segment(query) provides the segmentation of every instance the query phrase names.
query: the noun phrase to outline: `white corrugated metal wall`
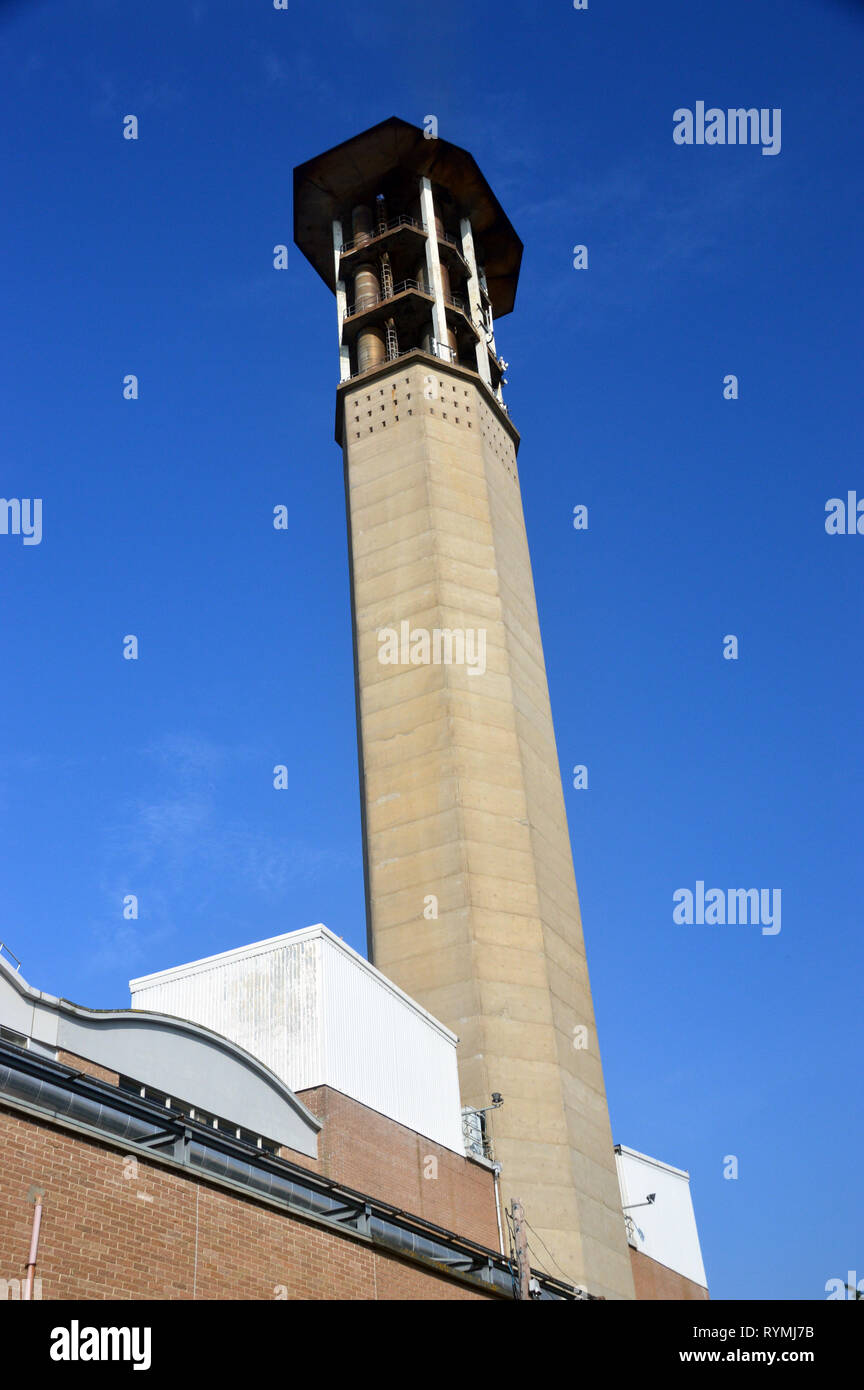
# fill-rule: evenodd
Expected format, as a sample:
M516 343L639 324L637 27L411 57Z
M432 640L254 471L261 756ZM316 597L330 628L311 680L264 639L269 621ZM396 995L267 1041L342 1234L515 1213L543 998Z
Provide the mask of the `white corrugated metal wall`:
M616 1148L616 1159L623 1206L633 1223L637 1249L668 1268L707 1288L688 1174L622 1145ZM654 1203L647 1205L648 1194L655 1194Z
M463 1151L455 1042L452 1035L323 926L316 926L130 982L133 1005L192 1019L236 1041L271 1067L295 1091L326 1084L457 1152Z
M368 963L341 950L324 949L322 967L325 1067L330 1085L457 1151L463 1151L461 1113L455 1045L426 1015L409 1007L402 996L369 971Z

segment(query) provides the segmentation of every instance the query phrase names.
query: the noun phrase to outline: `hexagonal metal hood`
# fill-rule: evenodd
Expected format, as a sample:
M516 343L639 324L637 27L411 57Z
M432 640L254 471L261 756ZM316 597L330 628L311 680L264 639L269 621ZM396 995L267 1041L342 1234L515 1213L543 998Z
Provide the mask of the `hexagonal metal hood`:
M346 215L353 203L372 202L383 185L401 171L418 179L423 176L447 190L458 213L471 219L476 246L480 247L494 316L498 318L513 309L523 247L520 240L471 154L441 138L427 139L422 129L393 116L294 169L294 241L332 291L336 289L331 222Z

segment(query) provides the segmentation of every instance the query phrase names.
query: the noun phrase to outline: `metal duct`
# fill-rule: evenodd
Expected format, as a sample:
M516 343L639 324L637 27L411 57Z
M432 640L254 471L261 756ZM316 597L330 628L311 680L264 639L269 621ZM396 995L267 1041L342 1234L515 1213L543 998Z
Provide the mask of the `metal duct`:
M377 265L367 263L358 267L355 275L354 288L354 305L356 313L379 302L381 295L381 288Z
M130 1140L142 1142L161 1131L158 1125L125 1113L125 1102L114 1108L73 1092L66 1087L49 1082L7 1063L0 1063L0 1090L27 1103Z
M359 333L357 341L357 372L361 373L385 361L386 357L385 333L379 328L368 328Z
M357 205L352 211L352 235L355 245L364 245L373 238L375 221L372 210L364 205Z

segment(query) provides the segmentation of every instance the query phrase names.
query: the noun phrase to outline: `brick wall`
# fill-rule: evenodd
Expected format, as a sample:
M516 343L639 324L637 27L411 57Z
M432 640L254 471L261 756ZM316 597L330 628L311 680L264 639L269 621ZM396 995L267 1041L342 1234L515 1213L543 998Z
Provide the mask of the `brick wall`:
M45 1300L254 1299L339 1300L404 1299L484 1299L490 1296L386 1254L345 1233L333 1232L201 1180L197 1174L179 1172L32 1117L0 1104L0 1279L23 1278L34 1211L26 1196L32 1183L46 1190L37 1270Z
M498 1252L500 1248L493 1176L489 1168L441 1146L328 1086L298 1091L298 1097L323 1124L318 1140L318 1161L284 1147L279 1153L287 1160L447 1229ZM119 1082L118 1074L78 1056L60 1050L57 1061L115 1086Z
M685 1301L708 1300L709 1296L708 1291L705 1287L668 1268L639 1251L631 1247L630 1254L637 1300L664 1300Z
M56 1055L56 1060L60 1063L85 1074L113 1085L119 1085L119 1074L91 1061L60 1049Z
M490 1169L429 1140L328 1086L298 1092L298 1096L322 1123L317 1163L300 1154L284 1152L284 1156L325 1176L448 1229L497 1252L499 1243L493 1176Z

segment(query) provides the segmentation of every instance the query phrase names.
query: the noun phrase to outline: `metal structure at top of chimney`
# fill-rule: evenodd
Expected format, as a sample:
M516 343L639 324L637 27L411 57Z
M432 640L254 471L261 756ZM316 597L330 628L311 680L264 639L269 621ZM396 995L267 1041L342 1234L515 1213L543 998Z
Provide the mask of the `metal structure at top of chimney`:
M499 398L503 368L496 351L490 301L482 268L477 262L470 219L445 213L442 191L421 175L413 187L404 179L396 197L391 190L366 202L354 202L333 220L335 270L342 380L356 376L414 349L476 370Z
M343 383L409 353L417 351L478 373L502 406L501 385L505 367L496 350L492 316L511 309L523 247L470 154L442 140L426 140L421 130L393 117L295 170L295 241L336 294L341 378ZM330 239L329 266L322 236L326 224Z

